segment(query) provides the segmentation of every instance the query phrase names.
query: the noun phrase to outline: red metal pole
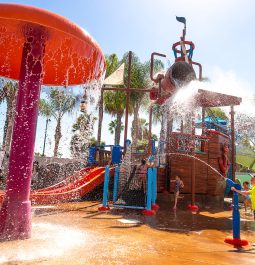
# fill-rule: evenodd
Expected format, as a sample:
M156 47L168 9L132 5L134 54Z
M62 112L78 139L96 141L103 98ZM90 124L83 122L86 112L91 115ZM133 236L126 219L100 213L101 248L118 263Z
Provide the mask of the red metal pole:
M125 120L124 137L124 154L126 151L126 142L127 138L128 124L128 119L129 109L128 111L129 105L130 89L131 73L132 54L131 50L130 52L129 50L128 59L128 80L126 97L126 101L125 116Z
M231 117L231 142L232 154L231 156L232 160L231 158L232 166L232 179L235 183L236 178L235 173L236 168L235 151L235 135L234 126L235 128L234 123L234 117L235 113L234 111L234 107L232 104L230 113Z
M202 65L200 63L194 62L192 60L192 64L197 65L199 68L199 81L202 81Z
M195 169L195 160L193 157L192 162L192 205L195 205L195 172L196 174ZM193 143L192 150L192 155L195 156L195 123L194 116L193 114L192 121L192 139Z
M34 148L40 91L40 86L43 70L43 61L45 46L46 33L44 28L39 26L38 27L29 25L25 31L25 40L22 57L20 73L19 87L17 97L16 113L15 118L13 132L9 162L9 166L6 191L5 198L0 213L0 238L8 240L29 238L31 234L31 203L29 199L30 195L30 188L32 171L32 167L34 156Z
M153 92L159 92L159 89L150 89L134 88L116 88L118 87L112 88L106 87L101 89L104 91L122 91L127 92L131 90L133 91L131 92L136 92L140 93L139 92L141 93L150 92L148 93Z
M150 108L149 117L149 140L148 138L149 142L148 140L149 148L149 155L151 155L152 151L152 116L153 108L151 104Z

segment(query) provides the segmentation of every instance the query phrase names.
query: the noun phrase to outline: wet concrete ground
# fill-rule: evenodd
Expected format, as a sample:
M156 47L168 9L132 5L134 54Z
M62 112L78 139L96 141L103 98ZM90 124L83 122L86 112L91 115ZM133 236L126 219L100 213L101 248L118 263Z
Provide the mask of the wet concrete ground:
M169 197L165 195L159 200L161 208L156 216L150 217L141 216L140 211L115 209L108 213L97 212L97 208L100 204L96 201L63 204L56 206L38 206L33 208L33 234L31 239L22 241L0 242L0 264L51 264L73 264L144 264L148 265L167 264L225 265L230 264L255 265L255 246L252 245L255 240L255 224L251 216L247 216L242 212L242 236L249 240L251 245L239 251L224 243L225 236L231 235L231 211L218 211L213 208L193 214L183 209L173 212L168 201Z

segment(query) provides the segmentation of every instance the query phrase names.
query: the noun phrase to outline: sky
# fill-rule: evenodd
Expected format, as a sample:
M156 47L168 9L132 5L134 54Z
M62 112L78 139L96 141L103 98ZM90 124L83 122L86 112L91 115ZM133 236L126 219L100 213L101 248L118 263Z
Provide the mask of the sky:
M7 2L25 4L39 7L59 14L76 23L90 33L99 44L105 54L116 53L121 58L124 53L130 50L136 53L142 61L149 60L151 53L155 51L167 54L171 64L174 60L171 48L172 44L179 40L183 25L175 20L175 15L187 17L187 32L186 39L194 42L196 46L192 60L199 62L203 65L203 76L209 77L211 81L228 87L229 91L233 85L239 94L255 94L254 77L254 60L255 26L254 18L255 0L180 0L176 1L166 0L132 0L126 1L122 0L77 0L73 1L67 0L48 0L24 1L0 1ZM63 127L63 131L67 138L62 142L61 147L65 156L69 156L67 143L69 138L71 118L66 116L66 122ZM45 122L41 117L38 121L38 133L36 143L36 151L40 151L42 147L41 139ZM113 143L113 138L110 134L107 127L111 117L106 115L103 126L103 134L109 143ZM50 124L48 150L48 154L52 153L54 121ZM153 130L156 134L159 130L156 125ZM0 125L2 119L3 113L0 113ZM225 82L218 82L223 78Z

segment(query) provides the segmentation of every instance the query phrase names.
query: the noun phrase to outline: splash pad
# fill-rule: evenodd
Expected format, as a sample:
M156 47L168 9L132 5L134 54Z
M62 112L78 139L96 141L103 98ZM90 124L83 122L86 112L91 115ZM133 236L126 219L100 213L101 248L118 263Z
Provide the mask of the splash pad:
M0 236L2 240L25 239L31 237L31 202L29 201L32 166L34 154L34 146L40 89L40 85L76 85L99 79L105 70L105 59L99 46L88 33L78 26L63 17L41 9L22 5L8 4L0 4L0 19L1 23L0 32L0 75L9 78L19 80L16 111L9 162L6 192L0 215Z

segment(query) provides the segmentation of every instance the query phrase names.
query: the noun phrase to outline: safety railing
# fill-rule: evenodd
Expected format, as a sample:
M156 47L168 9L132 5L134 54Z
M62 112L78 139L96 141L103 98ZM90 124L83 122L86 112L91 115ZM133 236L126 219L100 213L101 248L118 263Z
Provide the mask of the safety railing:
M174 133L171 133L169 138L170 140L170 149L179 152L190 153L194 152L198 154L200 153L202 154L207 152L207 143L209 139L208 137L199 135L186 134L177 132L172 132Z
M108 165L105 171L104 182L103 197L102 206L98 208L100 209L98 210L109 210L111 206L112 207L123 208L138 209L145 210L142 212L146 215L150 215L155 214L155 210L159 207L156 205L157 191L157 169L155 168L149 168L147 173L146 184L146 192L145 196L146 200L145 202L145 206L142 206L132 205L132 203L118 203L120 193L119 188L120 177L119 172L119 167L115 167L113 191L111 192L109 188L110 169ZM112 194L112 198L110 198L110 194ZM132 196L131 193L130 196Z

